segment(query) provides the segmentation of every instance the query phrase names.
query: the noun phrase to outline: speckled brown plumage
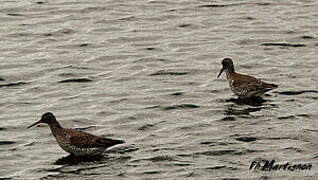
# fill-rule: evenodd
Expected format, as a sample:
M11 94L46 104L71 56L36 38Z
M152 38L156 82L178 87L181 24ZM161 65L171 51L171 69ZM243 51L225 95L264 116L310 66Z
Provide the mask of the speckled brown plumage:
M104 152L107 148L117 144L121 144L125 141L117 140L112 139L99 137L92 134L77 130L73 129L66 129L61 126L55 118L55 117L52 113L48 112L48 113L43 114L41 119L37 122L28 127L29 128L36 125L40 123L45 123L49 125L53 135L61 148L66 151L77 156L91 156L100 154Z
M228 80L232 92L240 98L246 98L260 96L264 94L265 92L269 91L278 87L276 84L272 84L264 82L254 77L247 75L236 73L234 69L233 61L229 58L224 58L222 61L222 66L223 66L220 72L217 77L219 77L222 73L224 71L226 72L226 76Z

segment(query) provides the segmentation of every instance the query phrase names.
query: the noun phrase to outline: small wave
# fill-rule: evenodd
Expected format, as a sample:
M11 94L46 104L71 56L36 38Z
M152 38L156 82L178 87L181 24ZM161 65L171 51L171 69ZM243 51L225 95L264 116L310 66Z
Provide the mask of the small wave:
M180 96L184 94L184 92L177 92L169 94L171 96Z
M11 141L0 141L0 145L8 145L15 144L17 142Z
M168 111L168 110L181 109L190 109L199 108L200 106L192 104L181 104L179 105L175 105L163 107L162 109Z
M215 156L232 155L243 155L245 154L257 152L257 150L247 149L239 150L231 149L228 149L224 150L210 150L201 152L197 152L190 154L183 154L178 156L189 156L198 155Z
M5 87L19 86L27 84L26 82L15 82L17 83L12 83L4 84L0 85L0 88Z
M181 104L177 105L165 106L164 107L156 105L156 106L147 107L144 109L154 109L159 108L165 111L173 110L178 109L190 109L199 108L200 106L192 104Z
M58 82L61 83L81 83L92 82L93 80L86 78L73 78L69 79L66 79Z
M170 71L160 70L160 71L150 74L150 76L154 76L165 75L170 75L175 76L186 75L190 73L188 72L178 72Z
M305 90L301 91L283 91L278 93L278 94L287 95L299 95L305 93L318 93L318 91L316 90Z
M303 44L298 44L284 43L263 43L260 45L265 46L274 46L289 47L304 47L307 45Z
M235 138L237 141L248 142L256 141L258 139L255 137L251 137L245 136L247 137L241 137Z
M143 131L149 129L149 128L155 126L152 124L147 124L145 125L144 125L138 128L138 130Z

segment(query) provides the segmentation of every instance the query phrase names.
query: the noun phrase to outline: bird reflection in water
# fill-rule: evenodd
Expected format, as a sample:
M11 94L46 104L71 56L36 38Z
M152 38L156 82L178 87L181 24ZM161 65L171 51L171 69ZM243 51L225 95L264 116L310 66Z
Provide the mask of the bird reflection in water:
M101 155L91 156L76 156L72 154L67 155L69 156L65 156L57 160L54 164L55 165L76 165L81 163L94 162L104 162L108 160L109 158L106 156Z
M256 112L261 110L263 109L274 108L278 106L274 104L271 104L265 103L269 101L267 100L266 100L261 97L250 97L252 98L247 98L243 99L239 98L231 98L225 101L227 102L231 102L235 104L231 104L226 107L225 112L226 115L248 115L252 112ZM250 107L242 108L244 109L240 108L237 107L241 107L248 106Z

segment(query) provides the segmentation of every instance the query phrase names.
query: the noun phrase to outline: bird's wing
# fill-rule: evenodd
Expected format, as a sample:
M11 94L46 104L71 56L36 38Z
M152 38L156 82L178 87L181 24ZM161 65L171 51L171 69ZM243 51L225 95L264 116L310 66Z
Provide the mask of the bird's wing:
M72 131L73 136L70 137L70 143L75 146L79 148L97 148L102 147L107 148L116 144L120 144L124 142L119 140L114 140L106 138L99 137L85 132L80 132L76 130L69 130Z
M249 91L255 91L264 89L263 82L256 78L251 76L241 74L237 74L232 78L232 82L233 87L240 89L243 89Z

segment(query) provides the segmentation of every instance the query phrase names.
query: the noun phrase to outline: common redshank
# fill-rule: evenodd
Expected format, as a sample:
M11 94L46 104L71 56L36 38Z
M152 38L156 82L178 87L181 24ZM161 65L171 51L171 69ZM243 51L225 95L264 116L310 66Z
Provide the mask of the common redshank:
M53 135L55 138L59 146L64 150L72 155L79 156L93 156L102 154L107 148L115 145L125 143L121 140L114 140L112 139L99 137L85 132L73 129L67 129L62 127L51 112L46 112L48 113L43 114L40 120L33 124L27 127L30 128L40 123L44 123L49 125Z
M226 72L226 76L230 86L232 92L240 98L244 98L257 97L261 96L266 92L274 89L278 87L278 85L264 82L254 77L247 75L236 73L234 69L233 61L229 58L224 58L222 61L222 68L220 72L217 77L218 78L222 73L224 71Z

